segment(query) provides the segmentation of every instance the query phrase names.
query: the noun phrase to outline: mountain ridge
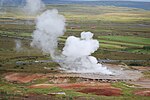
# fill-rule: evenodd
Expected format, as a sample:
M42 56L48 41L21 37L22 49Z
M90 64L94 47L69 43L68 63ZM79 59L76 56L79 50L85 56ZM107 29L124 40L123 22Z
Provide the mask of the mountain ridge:
M79 1L69 0L71 1L65 0L44 0L42 1L46 4L78 4L85 5L100 6L110 6L125 7L138 8L148 10L150 10L150 2L143 2L127 1L115 1L117 0L113 1ZM0 0L0 6L21 6L25 5L25 0Z

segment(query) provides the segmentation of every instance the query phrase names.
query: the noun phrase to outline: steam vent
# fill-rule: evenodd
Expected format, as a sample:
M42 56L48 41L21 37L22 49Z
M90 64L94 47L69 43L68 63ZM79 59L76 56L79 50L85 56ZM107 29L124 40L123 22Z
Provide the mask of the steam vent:
M150 0L0 0L0 100L150 100Z

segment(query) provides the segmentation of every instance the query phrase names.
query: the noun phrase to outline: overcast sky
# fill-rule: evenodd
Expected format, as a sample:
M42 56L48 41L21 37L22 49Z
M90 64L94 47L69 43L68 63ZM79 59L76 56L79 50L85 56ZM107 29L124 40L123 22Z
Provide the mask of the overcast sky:
M150 0L71 0L74 1L141 1L146 2L150 2Z

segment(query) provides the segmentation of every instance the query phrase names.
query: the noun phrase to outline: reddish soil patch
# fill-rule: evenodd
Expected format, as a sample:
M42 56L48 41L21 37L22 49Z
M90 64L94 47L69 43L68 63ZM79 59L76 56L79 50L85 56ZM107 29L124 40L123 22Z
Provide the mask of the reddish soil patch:
M105 87L107 88L86 88L79 91L77 92L88 93L86 94L90 93L98 95L111 96L120 96L122 94L121 89L117 88L109 88Z
M10 73L9 75L8 73L5 77L6 80L12 82L23 83L27 83L32 81L36 79L42 78L43 75L41 74L32 74L18 73Z
M55 84L38 84L30 86L27 88L48 88L56 86Z
M72 84L60 84L56 86L67 89L72 88L77 88L86 87L85 84L80 83L82 84L76 83Z
M137 91L134 93L135 95L146 96L150 96L150 90L140 90L142 91Z
M66 89L75 89L75 91L85 93L92 93L97 95L112 96L120 96L122 93L121 89L112 87L110 83L86 83L82 82L84 83L80 83L66 84L38 84L30 86L29 88L47 88L54 87L58 87Z
M94 84L90 83L75 83L71 84L60 84L56 86L67 89L72 88L78 88L91 87L111 87L111 84L109 83L92 83Z
M66 84L68 83L64 84L38 84L30 86L28 87L31 88L44 88L55 87L53 86L62 88L67 89L72 89L81 88L92 87L92 88L96 87L100 88L104 87L111 88L112 87L110 83L76 83L68 84L70 83Z

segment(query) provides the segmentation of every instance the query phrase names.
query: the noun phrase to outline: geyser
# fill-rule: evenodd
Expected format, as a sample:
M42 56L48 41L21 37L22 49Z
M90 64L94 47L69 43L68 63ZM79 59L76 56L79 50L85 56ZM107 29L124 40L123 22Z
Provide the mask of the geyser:
M45 8L45 4L41 1L43 0L26 0L26 5L24 7L25 14L26 13L30 15L35 15L41 11Z
M66 41L65 46L62 53L65 57L64 58L64 63L60 63L61 66L63 66L62 68L67 71L71 72L84 73L97 73L99 72L103 74L111 74L113 73L106 68L107 67L102 66L102 64L99 64L96 58L92 56L89 56L93 53L99 48L99 43L98 41L93 39L93 33L89 32L82 32L81 34L81 38L80 38L73 36L68 37Z
M45 53L51 54L51 57L54 59L56 55L55 56L56 52L58 43L57 40L58 42L58 37L62 36L63 34L64 36L65 28L65 18L61 15L57 13L59 12L55 9L51 10L48 10L43 13L39 16L37 17L36 22L36 29L33 33L32 38L33 36L33 42L32 40L31 46L35 46L40 49Z
M80 38L73 36L68 37L64 46L63 51L58 53L58 39L59 37L64 35L66 23L65 25L65 18L61 15L60 15L56 9L52 9L54 10L48 10L43 13L39 16L37 17L36 22L36 29L33 33L32 38L33 36L33 40L31 44L31 45L40 49L45 53L46 53L50 54L52 59L58 63L61 67L61 69L69 72L82 73L97 73L108 74L112 74L112 72L110 71L105 67L98 63L97 59L90 54L94 53L99 47L99 43L98 41L93 39L93 33L89 32L82 32Z

